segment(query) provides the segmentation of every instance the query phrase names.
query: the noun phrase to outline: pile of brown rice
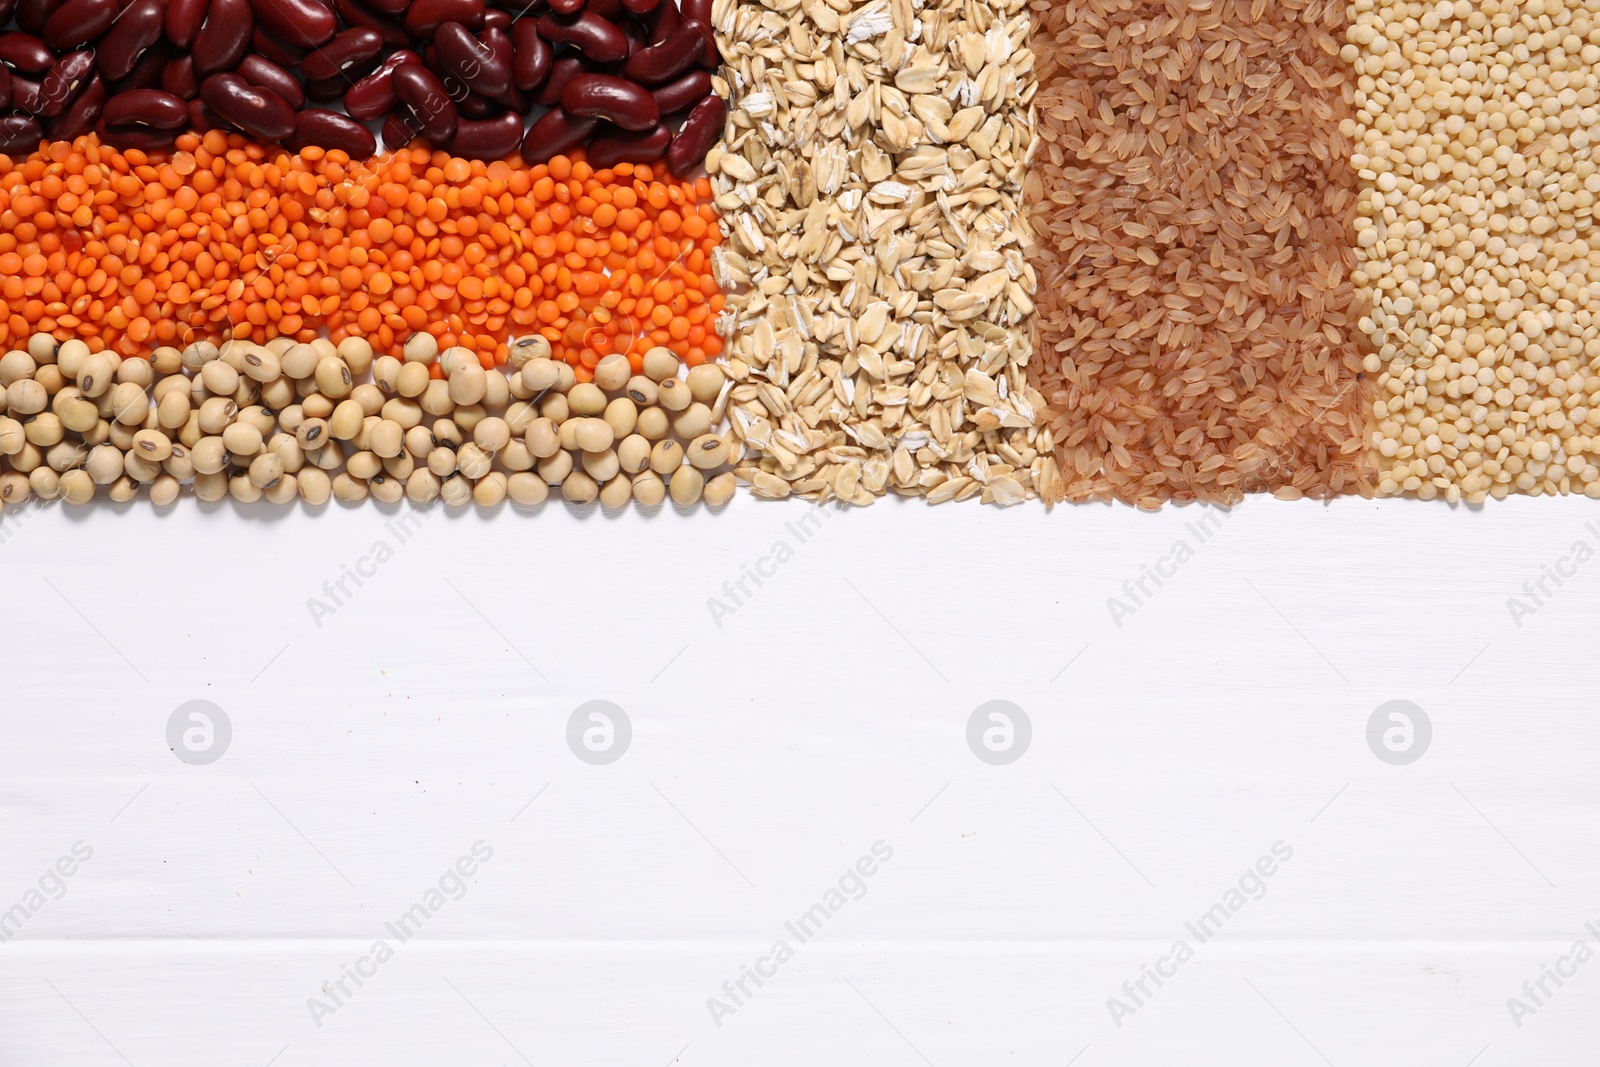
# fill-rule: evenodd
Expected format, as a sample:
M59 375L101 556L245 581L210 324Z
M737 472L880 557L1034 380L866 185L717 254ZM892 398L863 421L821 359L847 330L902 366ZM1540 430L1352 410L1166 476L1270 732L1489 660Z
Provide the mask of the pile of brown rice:
M1153 508L1166 500L1234 502L1247 490L1266 489L1287 497L1373 492L1373 477L1364 450L1371 389L1362 372L1357 300L1350 280L1357 185L1339 123L1351 114L1350 71L1340 57L1346 22L1343 0L1172 0L1032 0L1039 83L1037 149L1027 186L1039 277L1037 349L1029 375L1048 402L1066 500L1122 500Z

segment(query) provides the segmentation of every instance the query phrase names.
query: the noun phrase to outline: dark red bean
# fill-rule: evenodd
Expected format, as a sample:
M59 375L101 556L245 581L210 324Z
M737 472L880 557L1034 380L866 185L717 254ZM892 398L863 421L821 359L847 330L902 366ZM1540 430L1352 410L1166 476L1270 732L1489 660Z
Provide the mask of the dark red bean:
M194 71L192 57L184 55L167 60L163 68L161 89L192 101L199 96L199 80Z
M599 124L597 119L571 117L558 107L547 113L529 127L520 147L523 160L531 165L546 163L553 157L583 145Z
M398 19L375 11L356 0L333 0L336 11L346 24L353 27L366 27L376 29L383 34L386 45L393 47L408 47L412 37Z
M633 18L621 21L620 26L628 42L629 49L628 53L630 57L638 51L649 46L648 28Z
M416 37L427 39L445 22L456 22L475 32L482 27L485 11L483 0L413 0L405 15L404 22L406 29Z
M88 49L69 53L58 60L40 84L40 108L36 113L45 117L52 117L62 113L94 75L94 53Z
M219 71L232 70L238 63L250 45L255 23L249 0L211 0L203 25L195 37L191 52L196 73L202 78Z
M301 84L289 71L260 55L254 54L245 57L235 71L252 85L272 91L282 98L297 111L305 107L306 93Z
M606 169L622 162L649 163L660 159L667 148L672 137L671 132L667 127L658 124L641 131L627 131L612 127L596 133L586 147L586 160L595 169Z
M26 32L11 32L0 35L0 62L13 70L28 74L42 74L50 69L56 61L56 55L38 38Z
M399 98L394 92L390 76L395 68L404 63L422 63L421 58L415 53L408 50L399 50L387 57L377 70L356 82L344 95L345 108L350 116L362 121L371 121L388 114L399 104Z
M167 37L175 47L186 49L191 47L205 19L209 6L209 0L169 0L166 8L164 26Z
M521 116L514 112L504 112L497 116L484 119L462 119L455 135L443 148L454 155L491 162L503 159L516 152L523 135Z
M162 0L133 0L102 39L96 49L96 63L103 77L114 81L128 76L145 51L161 39L167 9L163 5Z
M171 53L169 44L162 39L144 51L131 72L124 78L108 83L108 90L113 93L134 89L161 88L165 67Z
M101 117L109 92L101 76L97 74L64 112L47 123L47 134L51 140L71 140L90 132Z
M154 130L145 126L111 126L103 117L96 123L95 132L101 141L120 150L134 149L147 152L166 151L173 147L176 132L171 130Z
M400 107L389 114L382 128L382 138L384 149L395 150L406 146L421 134L421 128L414 115L406 107Z
M500 8L487 8L485 14L483 25L485 31L493 29L509 34L513 20L512 13Z
M3 25L11 20L16 10L16 0L0 0L0 25Z
M665 2L659 4L652 13L646 16L645 21L650 30L649 43L655 45L664 42L681 23L682 19L675 3Z
M497 113L501 110L493 101L476 93L469 92L460 100L456 102L459 116L481 120Z
M714 70L721 63L713 32L711 31L713 0L686 0L681 6L680 16L683 20L702 23L705 28L703 34L705 41L703 51L697 62Z
M615 21L624 9L621 0L585 0L584 9L608 19Z
M13 156L29 154L39 149L44 136L44 130L38 120L28 115L13 113L0 118L0 151Z
M333 10L320 0L251 0L251 5L257 20L265 29L293 45L316 47L328 43L338 30L338 21Z
M621 0L622 6L632 13L637 14L648 14L656 9L661 0Z
M345 75L378 57L384 49L383 35L377 30L369 27L357 27L342 31L326 44L307 55L301 65L301 73L309 80L320 80Z
M424 67L416 64L403 64L395 69L391 75L392 86L400 101L409 107L418 120L424 133L437 144L447 141L455 132L458 120L457 109L439 79ZM416 0L420 4L431 0Z
M341 150L355 160L365 159L375 154L377 146L375 137L364 125L344 115L324 109L309 109L298 112L294 140L296 147L315 145L326 150Z
M103 116L109 125L142 125L157 129L180 129L188 125L189 111L186 101L180 97L160 90L142 89L123 92L110 97L104 105Z
M19 28L27 34L39 35L50 17L66 0L19 0L15 15Z
M686 21L699 21L710 25L712 18L713 0L680 0L680 15Z
M411 0L370 0L370 6L378 13L394 17L402 17L409 8Z
M715 34L709 23L696 23L701 26L704 43L701 54L697 59L697 63L703 68L714 71L721 67L721 55L715 38Z
M340 100L344 92L348 89L350 82L346 77L336 76L332 78L307 81L304 85L305 94L308 99L322 103L328 103Z
M8 68L0 66L0 112L8 110L13 106L13 89L12 76Z
M287 70L295 70L310 50L288 44L268 33L258 25L252 32L251 44L255 53Z
M269 90L251 85L235 73L218 73L207 77L201 87L202 99L218 116L247 133L273 142L288 137L295 133L295 112L284 99Z
M705 24L686 20L679 25L665 41L642 50L629 57L623 69L624 76L630 80L646 85L660 85L675 78L695 64L703 47Z
M513 83L517 89L527 92L536 92L549 76L554 59L552 47L538 34L537 19L523 18L513 23L511 32L514 48Z
M12 75L12 107L35 115L40 111L42 104L40 82L17 75Z
M659 123L660 111L649 91L630 81L609 75L584 73L571 79L562 90L561 105L567 114L577 117L596 117L604 119L627 131L641 131L650 129Z
M118 0L69 0L55 10L46 22L41 34L47 45L58 50L71 50L96 39L113 25L119 13Z
M191 128L197 132L204 133L214 129L228 129L227 124L199 99L189 100L190 120Z
M507 32L487 25L480 38L493 52L497 61L507 73L507 88L494 99L521 115L526 115L532 107L531 98L514 84L515 51L512 39Z
M554 61L543 87L535 101L541 106L551 107L559 104L562 92L567 82L572 78L585 72L585 65L582 59L571 55L565 55Z
M598 15L586 11L575 15L549 14L539 18L538 27L540 35L550 42L571 44L591 60L601 63L609 63L626 59L628 52L627 38L615 24Z
M548 0L548 7L550 11L563 15L574 14L581 10L584 5L584 0Z
M674 174L682 179L702 165L706 154L722 135L727 114L726 104L720 96L710 95L696 105L666 151L667 164Z
M476 38L460 23L446 22L438 27L434 39L439 61L446 70L458 78L473 91L487 97L498 97L511 86L511 71L501 61L492 48Z
M712 92L712 79L708 72L701 70L693 70L652 91L660 113L664 115L684 110L697 103Z

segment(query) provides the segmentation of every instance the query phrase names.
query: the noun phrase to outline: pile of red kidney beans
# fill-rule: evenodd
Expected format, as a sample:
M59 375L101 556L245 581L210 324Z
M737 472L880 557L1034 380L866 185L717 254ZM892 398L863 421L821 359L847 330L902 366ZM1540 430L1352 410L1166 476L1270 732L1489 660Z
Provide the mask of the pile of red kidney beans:
M721 133L727 108L711 87L719 60L707 0L502 0L376 0L0 0L0 110L0 153L27 154L43 140L68 140L94 130L103 142L122 149L165 150L183 130L225 129L294 149L313 145L363 159L378 151L377 127L386 148L398 148L421 136L453 155L495 161L519 151L530 165L583 146L593 167L662 160L680 177L694 171Z

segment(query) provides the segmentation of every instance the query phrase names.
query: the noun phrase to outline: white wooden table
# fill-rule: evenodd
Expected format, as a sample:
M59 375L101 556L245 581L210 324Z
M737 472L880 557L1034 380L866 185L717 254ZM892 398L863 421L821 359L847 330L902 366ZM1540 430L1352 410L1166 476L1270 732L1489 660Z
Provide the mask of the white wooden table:
M401 537L402 510L242 511L232 506L9 512L0 528L4 737L0 758L0 1060L7 1067L99 1065L932 1064L1590 1067L1600 1061L1600 798L1593 617L1600 565L1571 558L1576 540L1600 550L1587 501L1515 500L1476 512L1415 503L1250 501L1233 512L938 508L892 501L795 530L811 509L737 499L724 516L431 513ZM990 700L1021 708L1032 735L1010 714L1011 749L981 760L968 745L968 718ZM1379 722L1401 753L1382 760L1368 744L1369 719L1388 701L1411 701L1432 728L1424 752L1420 717ZM1563 583L1518 619L1507 602L1565 558ZM590 700L624 711L578 722L569 747L569 719ZM221 709L205 719L168 723L191 700Z

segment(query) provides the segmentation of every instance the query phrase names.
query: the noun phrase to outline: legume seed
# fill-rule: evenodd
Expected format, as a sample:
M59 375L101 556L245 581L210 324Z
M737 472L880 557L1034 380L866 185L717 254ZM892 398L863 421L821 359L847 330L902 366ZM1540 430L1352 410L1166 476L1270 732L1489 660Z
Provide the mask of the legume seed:
M672 475L669 485L669 491L674 503L683 506L691 505L699 500L704 486L704 478L700 471L690 466L680 466Z

